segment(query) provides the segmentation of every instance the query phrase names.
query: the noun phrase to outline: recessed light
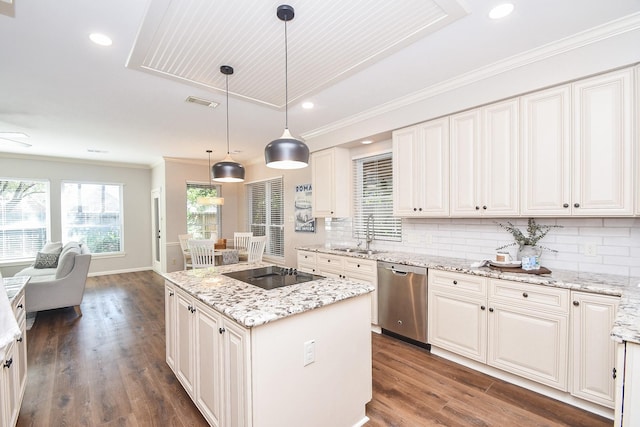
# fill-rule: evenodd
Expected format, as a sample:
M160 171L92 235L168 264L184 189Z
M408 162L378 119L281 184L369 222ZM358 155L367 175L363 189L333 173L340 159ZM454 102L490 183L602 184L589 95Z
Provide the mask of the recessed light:
M185 100L186 102L193 103L204 106L212 108L215 108L220 105L217 102L193 96L188 96Z
M493 8L489 13L490 18L495 20L503 18L511 14L514 9L514 5L511 3L503 3Z
M89 36L90 40L96 44L100 45L101 46L110 46L112 45L112 41L110 37L106 36L105 34L97 33L91 33Z
M312 102L307 101L307 102L302 103L302 108L305 109L312 109L314 107L314 103Z
M363 140L362 142L361 140L361 144L367 145L372 143L375 141L369 140Z

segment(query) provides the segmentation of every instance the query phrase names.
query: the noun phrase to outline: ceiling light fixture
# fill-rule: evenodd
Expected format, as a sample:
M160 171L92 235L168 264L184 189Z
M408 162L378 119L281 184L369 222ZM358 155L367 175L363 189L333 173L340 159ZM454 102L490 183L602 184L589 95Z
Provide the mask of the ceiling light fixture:
M240 182L244 181L245 175L245 168L241 164L234 161L233 160L230 154L229 135L229 91L228 78L234 71L232 67L227 65L220 66L221 73L225 74L226 82L226 99L227 105L226 128L227 150L227 155L224 160L215 164L211 170L214 181L223 182Z
M96 44L102 46L110 46L112 45L112 41L110 37L106 36L105 34L97 33L91 33L89 36L90 40Z
M314 107L314 103L309 101L302 103L302 108L305 109L313 109Z
M497 6L492 9L489 13L490 18L495 20L503 18L511 14L514 9L514 5L511 3L505 3Z
M371 140L364 140L360 142L362 143L360 144L366 145L371 144L374 142Z
M286 5L280 5L277 9L277 17L285 23L284 27L285 41L285 128L281 137L269 143L265 148L265 159L267 167L278 169L298 169L308 166L309 158L309 149L305 143L293 137L290 133L288 127L288 74L287 29L287 22L294 18L294 10L292 6Z
M197 198L197 204L205 206L210 205L224 205L224 198L220 197L206 196L201 196ZM210 189L213 190L213 186L211 184L211 156L212 150L205 150L208 154L208 165L207 174L209 175L208 182L209 180Z

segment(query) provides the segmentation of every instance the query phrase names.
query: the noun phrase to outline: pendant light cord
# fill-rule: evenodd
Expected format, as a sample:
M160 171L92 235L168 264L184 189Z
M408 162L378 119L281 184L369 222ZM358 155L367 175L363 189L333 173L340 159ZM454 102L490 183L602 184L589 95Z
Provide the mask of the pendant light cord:
M285 128L288 129L288 54L287 31L287 19L284 20L285 24Z
M228 75L229 74L225 75L226 79L226 102L227 106L226 111L226 129L227 149L227 155L230 155L229 134L229 96L228 79Z

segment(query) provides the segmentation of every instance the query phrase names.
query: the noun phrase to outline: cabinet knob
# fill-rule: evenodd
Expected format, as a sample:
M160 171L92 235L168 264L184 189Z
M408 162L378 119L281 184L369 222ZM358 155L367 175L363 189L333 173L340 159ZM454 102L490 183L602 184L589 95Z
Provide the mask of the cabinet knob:
M577 208L581 207L580 206L580 204L578 203L574 203L574 207Z
M615 367L612 370L612 378L615 379L616 379L617 375L617 371Z
M220 328L219 329L219 333L222 334L226 331L226 329L222 327Z
M563 208L568 208L569 206L569 204L568 203L564 203L563 206Z
M170 296L174 296L174 292L170 292L169 295Z
M13 358L11 358L7 360L6 361L3 366L6 368L10 368L13 362Z
M494 309L493 308L489 308L490 313L491 312L494 312Z
M16 340L16 341L20 343L21 342L23 341L23 337L21 335L21 337Z
M24 307L22 303L17 306L18 309L22 309Z
M577 307L577 305L578 307L580 303L578 302L580 301L573 301L573 305Z
M475 206L475 210L479 210L481 208L479 206Z
M486 308L483 304L480 308L482 308L480 309L484 311Z
M361 267L360 264L357 264L357 267L360 268Z
M528 298L528 293L524 292L522 293L524 294L522 294L524 298Z
M416 210L417 212L417 208L413 208L414 213Z
M487 206L485 205L483 205L483 210L486 210L487 208Z
M422 208L417 209L420 211L422 211Z
M402 320L399 320L397 321L398 325L402 325L403 324Z
M456 285L457 285L458 281L457 283L457 280L453 280L453 284Z

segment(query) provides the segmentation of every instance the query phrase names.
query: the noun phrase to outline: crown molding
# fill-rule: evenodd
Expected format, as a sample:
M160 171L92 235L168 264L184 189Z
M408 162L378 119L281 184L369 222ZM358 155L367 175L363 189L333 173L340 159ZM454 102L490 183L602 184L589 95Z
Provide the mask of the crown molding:
M487 79L512 70L590 45L622 34L640 29L640 12L638 12L576 34L518 54L466 73L381 105L305 133L301 134L302 139L308 140L327 134L355 124L410 105L459 88L471 84Z
M91 165L107 167L116 167L134 169L151 169L150 165L135 163L115 162L86 159L62 157L14 153L0 152L0 159L16 159L38 161L80 164L85 165Z

